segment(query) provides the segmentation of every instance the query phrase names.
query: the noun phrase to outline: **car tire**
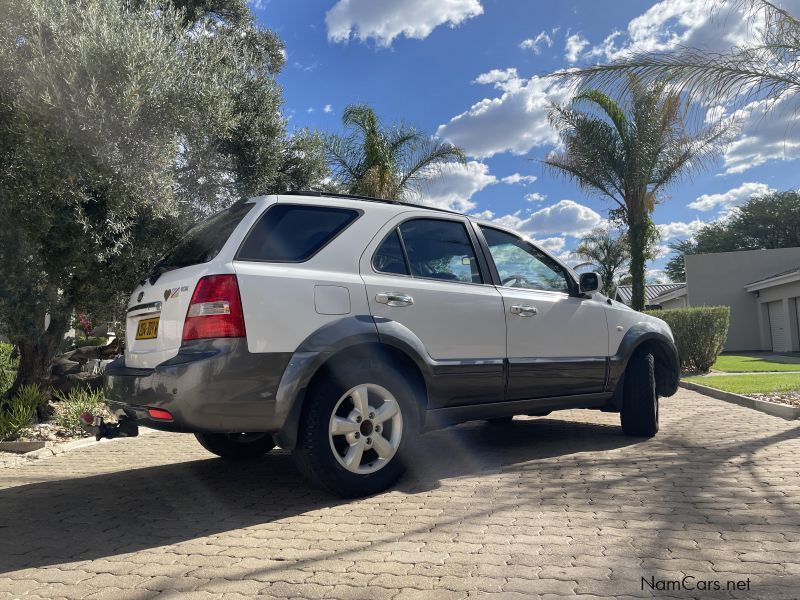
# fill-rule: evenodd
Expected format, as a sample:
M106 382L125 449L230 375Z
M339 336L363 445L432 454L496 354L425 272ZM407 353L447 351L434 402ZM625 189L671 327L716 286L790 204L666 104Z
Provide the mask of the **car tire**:
M198 441L206 450L223 458L236 461L253 460L259 458L274 448L275 444L272 435L267 433L196 433L195 436Z
M625 435L639 437L652 437L659 431L659 404L656 388L654 368L654 357L650 352L635 352L629 361L625 374L623 393L623 402L620 416L622 429Z
M376 494L392 486L406 472L406 449L412 446L411 439L418 435L416 397L412 388L401 374L391 367L351 362L330 370L315 381L305 399L298 439L293 457L299 470L313 484L341 497L352 498Z
M492 424L505 424L511 422L515 416L504 416L506 417L501 417L486 419L487 423Z

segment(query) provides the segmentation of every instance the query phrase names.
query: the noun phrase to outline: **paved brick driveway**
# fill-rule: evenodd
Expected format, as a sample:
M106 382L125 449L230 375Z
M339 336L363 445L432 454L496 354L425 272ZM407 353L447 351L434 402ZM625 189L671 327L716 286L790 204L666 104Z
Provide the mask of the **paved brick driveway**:
M587 411L562 412L551 418L517 420L507 425L469 424L425 436L423 449L429 463L388 494L353 502L340 502L309 488L294 470L289 456L279 452L254 465L231 465L207 455L190 436L158 434L96 445L21 467L0 469L0 597L148 598L158 595L201 598L269 596L391 598L458 598L496 594L498 598L625 595L688 598L731 597L724 592L642 590L642 578L666 581L692 575L690 581L742 581L741 598L797 598L800 592L800 422L789 422L683 390L662 405L662 432L653 440L639 443L620 436L617 416Z

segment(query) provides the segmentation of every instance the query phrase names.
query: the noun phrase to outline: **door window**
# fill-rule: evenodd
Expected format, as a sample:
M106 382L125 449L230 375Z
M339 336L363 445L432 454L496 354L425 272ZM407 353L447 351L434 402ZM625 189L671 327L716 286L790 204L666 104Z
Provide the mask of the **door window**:
M411 274L416 277L465 283L482 283L481 275L474 250L465 226L460 222L437 219L412 219L401 224L399 228L407 254Z
M497 269L502 286L536 290L552 291L568 293L569 289L564 268L548 256L530 244L515 236L505 232L491 228L480 226Z
M409 271L402 248L398 231L395 229L384 241L378 249L373 257L372 265L376 271L384 273L403 275L408 275Z

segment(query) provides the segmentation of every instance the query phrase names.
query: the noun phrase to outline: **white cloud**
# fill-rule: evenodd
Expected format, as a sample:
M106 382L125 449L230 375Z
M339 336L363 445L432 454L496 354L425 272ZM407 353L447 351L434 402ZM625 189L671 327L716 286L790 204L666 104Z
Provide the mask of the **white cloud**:
M306 111L309 115L310 114L314 112L314 108L312 107L308 107Z
M580 54L586 47L590 45L589 41L580 34L578 33L568 36L565 43L565 59L570 63L575 63L578 59Z
M673 50L679 46L699 48L717 52L725 51L734 45L746 43L755 33L747 18L745 3L722 3L715 0L661 0L640 15L630 21L625 32L615 31L588 52L589 56L599 57L609 60L619 59L631 52L653 52Z
M389 47L395 38L402 35L408 38L424 39L437 27L444 24L454 27L469 19L482 14L483 8L479 0L383 0L379 2L372 0L339 0L326 14L327 33L329 41L338 42L346 42L352 38L364 42L372 38L380 47Z
M657 226L661 239L665 241L678 238L690 238L702 227L707 223L697 219L690 222L684 222L674 221L669 223L659 224Z
M798 102L791 97L776 103L765 100L755 101L734 112L730 117L736 120L741 128L737 139L726 148L723 155L726 174L740 173L771 160L794 160L800 157L800 116L797 111Z
M323 109L323 112L326 113L332 113L333 111L332 105L330 104L326 104Z
M475 161L471 161L465 164L457 163L450 163L442 168L439 176L435 177L426 183L420 193L419 201L433 206L466 212L472 210L476 205L471 199L473 195L488 186L497 182L497 178L489 173L489 168L486 164Z
M533 192L526 195L525 199L530 202L539 202L545 200L547 196L538 192Z
M526 175L522 175L518 173L514 173L514 174L504 177L501 180L502 183L511 185L521 183L524 185L535 182L537 180L537 176Z
M562 251L566 244L566 238L558 236L560 237L550 237L539 240L531 240L540 247L552 253L556 254Z
M747 201L754 195L761 195L773 191L766 183L746 182L739 186L731 189L724 193L708 194L704 194L698 197L695 201L688 204L688 207L697 210L704 212L714 210L726 211Z
M485 84L494 84L500 82L505 82L512 78L517 79L518 77L517 68L509 68L505 69L493 69L487 72L480 74L472 83Z
M484 211L477 213L472 214L473 217L480 219L486 220L490 220L494 217L494 213L490 210L484 210Z
M565 198L557 203L534 212L527 217L523 217L520 211L493 219L496 223L525 233L534 237L555 235L581 237L603 223L603 219L597 212L586 206Z
M558 133L549 125L547 115L551 101L562 103L568 100L571 86L534 76L527 80L509 76L508 69L495 75L494 85L504 90L500 97L483 99L468 110L454 117L448 123L438 126L437 136L448 140L464 149L468 154L477 158L487 158L502 152L525 154L535 146L554 145L559 141ZM487 83L490 75L485 73Z
M524 229L535 234L564 234L579 237L600 224L603 218L592 209L572 200L564 199L555 204L539 210L531 214L524 225Z
M553 41L546 31L542 31L534 38L529 38L520 43L520 48L532 50L536 55L540 54L542 50L542 46L546 46L550 49L553 45Z

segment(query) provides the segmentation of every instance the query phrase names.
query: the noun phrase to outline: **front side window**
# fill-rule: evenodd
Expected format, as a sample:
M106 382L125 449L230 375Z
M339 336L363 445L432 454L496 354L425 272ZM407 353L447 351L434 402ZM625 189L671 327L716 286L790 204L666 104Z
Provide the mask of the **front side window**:
M437 219L426 219L422 218L407 221L400 225L399 229L407 255L411 275L417 277L465 283L481 283L482 281L474 250L465 226L460 222Z
M502 286L527 289L562 292L568 293L569 289L564 268L538 249L517 237L502 231L487 227L480 226L497 269Z
M283 204L278 204L269 208L253 227L240 249L237 258L243 260L278 262L301 262L310 258L330 242L360 215L356 210L332 207Z

